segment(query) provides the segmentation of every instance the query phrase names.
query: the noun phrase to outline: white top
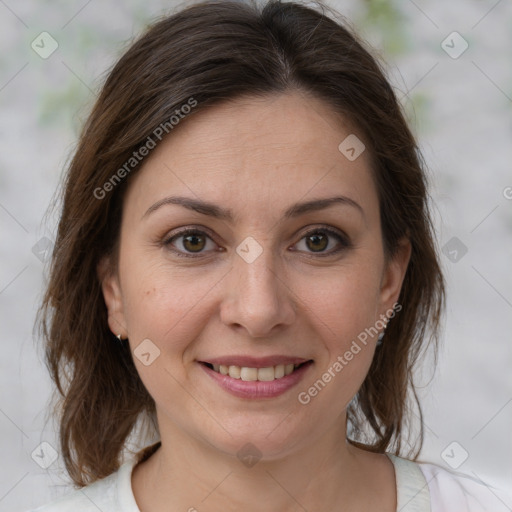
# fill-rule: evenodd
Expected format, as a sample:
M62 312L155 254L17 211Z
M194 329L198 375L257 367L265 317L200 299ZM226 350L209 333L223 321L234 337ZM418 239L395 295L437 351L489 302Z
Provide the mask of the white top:
M465 475L455 473L433 464L421 462L417 463L387 453L394 465L397 485L397 512L510 512L510 508L499 498L494 488ZM126 462L115 472L105 478L71 493L57 500L29 512L99 512L140 512L133 494L131 484L131 474L133 468L141 458L135 455Z

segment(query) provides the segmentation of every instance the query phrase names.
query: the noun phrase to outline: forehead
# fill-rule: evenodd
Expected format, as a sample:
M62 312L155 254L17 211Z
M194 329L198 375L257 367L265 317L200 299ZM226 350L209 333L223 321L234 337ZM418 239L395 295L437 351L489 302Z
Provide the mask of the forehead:
M148 156L130 185L126 201L139 212L167 195L177 193L229 205L233 211L248 210L257 206L279 210L296 201L342 194L370 207L377 197L370 166L370 156L365 149L354 161L350 159L338 148L342 142L355 136L362 140L362 135L346 120L332 111L326 102L298 92L264 97L248 97L235 100L201 110L186 118Z

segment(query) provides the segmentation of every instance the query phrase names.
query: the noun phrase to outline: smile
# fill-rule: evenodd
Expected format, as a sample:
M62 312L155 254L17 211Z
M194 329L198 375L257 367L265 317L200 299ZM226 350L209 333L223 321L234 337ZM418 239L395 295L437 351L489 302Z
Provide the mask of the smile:
M281 364L274 366L266 367L262 368L242 367L234 365L229 366L216 364L204 363L206 365L211 369L218 373L229 376L234 379L240 379L244 381L272 381L276 379L280 379L292 373L306 362L301 364Z
M220 388L237 397L247 399L256 399L273 398L279 396L298 384L303 378L309 367L313 365L313 359L300 363L278 364L274 366L255 367L232 365L223 365L216 363L198 362L200 366L207 375L218 384Z

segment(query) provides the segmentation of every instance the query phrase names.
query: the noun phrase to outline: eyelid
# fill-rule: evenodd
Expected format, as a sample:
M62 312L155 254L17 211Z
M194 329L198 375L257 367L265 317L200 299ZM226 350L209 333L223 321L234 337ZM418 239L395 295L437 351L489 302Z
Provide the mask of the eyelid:
M192 225L187 227L181 228L165 236L161 244L166 247L179 257L194 258L204 257L207 253L200 252L195 254L193 253L185 253L173 247L171 242L175 239L191 234L205 235L213 241L217 245L218 245L214 237L209 229L202 226L196 226Z
M345 249L352 247L352 243L347 235L343 231L329 225L323 225L319 224L303 232L298 240L294 245L296 245L306 237L318 232L323 232L332 237L337 238L341 247L324 253L320 252L316 253L314 252L304 253L308 256L315 257L326 257L335 255ZM203 252L193 253L185 253L173 247L171 242L175 239L191 234L205 235L218 245L214 237L209 229L202 226L194 226L192 225L170 233L161 243L168 248L179 257L192 258L198 258L205 257L208 253ZM303 252L301 251L293 251L296 252Z
M313 234L317 232L321 232L325 233L329 236L337 238L340 245L337 249L331 250L327 252L310 252L304 253L309 256L326 257L335 255L344 250L352 247L352 243L349 237L342 231L338 229L328 225L318 225L302 233L297 243L298 243L306 237Z

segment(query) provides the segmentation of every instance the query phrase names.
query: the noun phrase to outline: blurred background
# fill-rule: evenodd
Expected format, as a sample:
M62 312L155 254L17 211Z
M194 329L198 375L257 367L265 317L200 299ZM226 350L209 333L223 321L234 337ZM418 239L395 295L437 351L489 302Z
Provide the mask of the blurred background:
M438 367L428 361L417 375L426 431L425 443L419 459L470 475L503 489L512 489L512 312L512 88L512 5L510 0L452 0L378 1L332 0L326 3L341 12L380 56L416 134L430 172L431 192L441 257L448 284L448 304ZM136 35L152 20L185 4L158 0L99 1L89 0L23 1L0 0L0 303L0 325L4 335L0 365L0 511L23 512L69 492L53 423L46 421L52 388L43 360L43 353L33 325L45 282L45 263L54 238L56 214L44 217L76 142L77 134L109 69ZM510 499L497 489L488 491L497 499L512 509Z

